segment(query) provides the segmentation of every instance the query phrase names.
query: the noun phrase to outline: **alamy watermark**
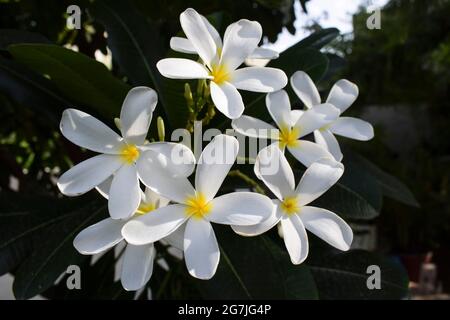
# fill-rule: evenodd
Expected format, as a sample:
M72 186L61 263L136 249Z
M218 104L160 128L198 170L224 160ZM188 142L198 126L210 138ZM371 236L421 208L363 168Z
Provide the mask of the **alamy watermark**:
M66 27L71 30L75 29L80 30L81 28L81 10L79 6L75 5L70 5L69 7L68 5L66 12L68 15L66 22Z

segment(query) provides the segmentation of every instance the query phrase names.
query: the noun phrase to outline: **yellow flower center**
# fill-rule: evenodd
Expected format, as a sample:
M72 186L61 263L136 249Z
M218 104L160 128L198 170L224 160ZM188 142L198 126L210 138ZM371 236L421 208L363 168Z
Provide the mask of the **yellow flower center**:
M297 197L287 197L282 201L281 206L282 210L288 215L290 215L298 213L300 209L300 206L298 205L298 201Z
M137 215L144 215L156 209L156 205L152 203L141 203L136 212Z
M298 142L299 135L300 133L298 128L292 128L285 126L287 127L281 127L280 130L279 139L280 147L284 148L285 146L293 147L297 146Z
M212 205L205 198L203 194L199 193L197 195L189 197L186 199L185 203L187 207L185 208L186 213L189 217L202 218L210 212L212 208Z
M130 164L134 162L138 159L140 153L138 148L134 145L126 145L121 151L120 155L122 160L126 163Z
M212 82L213 80L216 84L220 84L229 80L230 79L230 75L225 65L223 64L216 64L218 65L213 65L210 74L212 76L213 76Z
M326 124L328 125L324 125L323 127L319 128L319 131L323 131L321 132L328 130L330 128L330 124Z

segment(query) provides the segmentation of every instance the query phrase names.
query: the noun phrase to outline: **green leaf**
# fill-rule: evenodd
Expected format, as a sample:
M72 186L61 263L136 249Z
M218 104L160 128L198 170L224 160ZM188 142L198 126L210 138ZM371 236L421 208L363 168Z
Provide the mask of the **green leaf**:
M328 61L327 56L321 53L318 49L312 48L305 48L293 46L297 48L290 48L283 52L280 57L269 64L268 66L282 69L289 77L298 70L301 70L305 72L316 82L320 80L326 72L328 67Z
M240 237L233 233L229 227L214 227L221 250L221 260L217 272L211 280L205 281L196 281L201 292L205 299L317 299L317 292L309 270L305 265L294 266L286 253L265 236L246 238Z
M51 43L48 39L39 33L31 32L23 30L11 29L0 29L0 50L7 50L7 47L12 44L25 43Z
M34 250L30 256L21 264L15 275L15 279L13 285L14 296L18 299L28 299L38 294L53 285L60 275L64 273L69 265L78 264L82 262L86 257L79 254L73 246L72 242L77 233L86 227L96 222L101 218L107 216L105 205L94 202L89 202L81 206L74 206L71 211L71 215L53 226L45 232L45 237Z
M68 209L79 206L87 200L85 196L77 199L57 199L49 197L45 197L8 192L0 192L0 275L8 272L19 264L33 249L35 245L47 237L46 232L52 225L72 216L74 213Z
M104 65L84 55L65 48L54 45L34 44L21 44L19 45L12 45L8 47L9 52L13 55L14 59L45 76L49 77L54 84L61 92L74 101L81 103L82 105L91 107L102 115L108 117L118 116L122 103L130 87L114 77Z
M408 278L405 271L399 262L371 253L359 250L337 253L334 251L327 254L322 249L320 252L316 252L315 257L308 257L307 263L313 274L319 293L319 299L402 299L408 296ZM367 273L367 268L372 265L379 266L381 273L381 289L368 289L367 284L367 280L372 273ZM313 251L319 251L315 247Z
M416 199L413 194L406 185L393 176L385 172L378 167L374 164L365 158L359 155L353 153L349 155L355 163L357 163L362 167L375 178L382 190L383 195L390 198L398 201L407 205L415 207L420 207L420 205Z
M307 37L303 39L296 44L286 50L286 52L290 50L296 50L299 48L309 48L307 47L318 49L322 48L336 38L339 34L339 30L335 28L327 28L316 31Z
M156 112L164 111L161 113L167 117L171 124L180 116L169 108L177 108L166 102L164 91L163 79L156 67L156 63L165 55L167 48L161 44L169 41L164 38L161 28L154 22L149 21L128 2L124 2L107 0L100 0L93 3L89 10L96 20L103 25L108 33L108 45L113 53L113 57L128 78L131 84L135 86L147 86L152 87L158 92L159 98L159 103L162 107L157 108Z
M362 220L368 220L376 218L379 215L379 211L374 208L358 191L353 190L344 184L338 183L310 205L330 210L334 212L345 219Z
M14 61L0 58L0 89L7 94L16 102L31 108L38 114L41 114L55 125L59 124L60 119L60 115L66 107L71 107L72 103L63 96L52 82L40 75Z

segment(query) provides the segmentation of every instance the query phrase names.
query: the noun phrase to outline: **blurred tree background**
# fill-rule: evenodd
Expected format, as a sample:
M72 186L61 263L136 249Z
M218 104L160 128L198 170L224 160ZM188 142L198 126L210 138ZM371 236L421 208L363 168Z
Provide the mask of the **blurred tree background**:
M370 13L363 6L353 17L354 34L342 36L331 46L345 57L347 64L341 75L347 77L359 85L360 93L357 103L365 118L373 123L376 129L375 141L370 145L356 144L352 146L357 149L388 172L393 173L409 186L420 203L420 207L411 208L390 200L385 200L382 213L377 222L380 247L391 252L414 255L434 251L434 261L438 262L440 276L447 291L450 286L448 269L450 265L450 129L450 24L450 1L444 0L421 1L407 0L390 0L381 12L381 30L369 30L365 25Z

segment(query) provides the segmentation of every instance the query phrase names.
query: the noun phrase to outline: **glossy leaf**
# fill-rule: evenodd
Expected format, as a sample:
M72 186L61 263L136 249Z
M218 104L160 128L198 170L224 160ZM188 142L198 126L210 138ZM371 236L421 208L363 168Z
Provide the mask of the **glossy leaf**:
M122 103L130 87L113 76L104 65L84 55L59 46L39 44L21 44L19 45L12 45L8 47L9 52L13 55L14 59L45 76L50 78L54 85L69 98L79 103L84 107L88 106L105 116L111 117L119 114Z
M334 252L324 253L322 249L321 253L309 258L306 262L310 268L318 288L320 299L402 299L407 297L408 293L408 278L405 271L399 262L388 258L384 258L372 253L359 250L347 252ZM370 266L375 266L380 268L380 289L370 289L366 283L373 284L372 279L368 278L375 273L367 268Z
M86 227L94 223L107 215L106 208L103 204L89 202L82 206L72 206L70 217L66 218L52 226L52 228L46 231L45 236L41 241L34 249L30 256L23 261L15 275L13 287L14 294L17 299L27 299L32 297L47 289L57 280L60 275L66 271L68 266L81 263L86 257L79 254L73 246L72 242L77 233Z
M208 299L317 299L317 292L309 270L305 265L294 266L285 252L265 236L243 238L236 235L227 227L215 227L216 233L221 250L221 260L216 274L210 281L197 281L203 296Z

